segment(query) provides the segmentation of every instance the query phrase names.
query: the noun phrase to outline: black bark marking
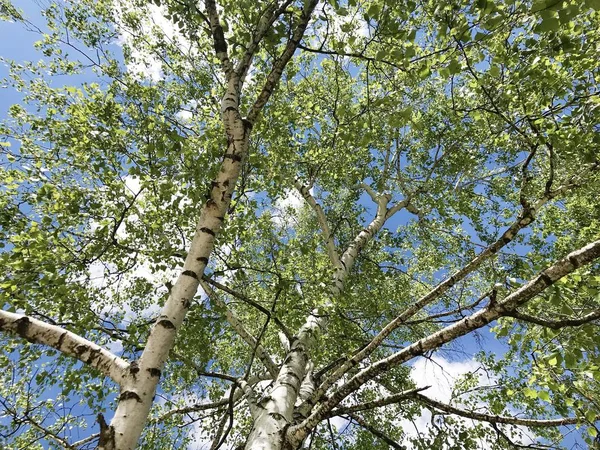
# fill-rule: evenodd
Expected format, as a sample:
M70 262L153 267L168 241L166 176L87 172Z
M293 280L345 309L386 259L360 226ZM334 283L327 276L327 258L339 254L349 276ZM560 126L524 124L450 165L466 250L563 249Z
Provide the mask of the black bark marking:
M577 268L581 265L575 256L569 256L568 261L572 264L574 268Z
M547 286L551 285L553 282L552 278L548 275L545 273L541 273L540 276L540 278L546 285Z
M129 372L133 375L135 376L139 371L139 365L138 361L132 361L130 365Z
M287 386L295 392L297 392L298 388L294 383L286 381L280 381L280 385Z
M135 399L138 403L142 403L140 396L136 393L132 391L123 391L119 397L119 401L125 401Z
M150 374L150 376L160 378L161 374L161 370L157 368L148 368L147 370Z
M289 372L284 375L287 376L288 376L296 379L300 381L300 377L294 372Z
M224 159L230 159L234 161L239 162L242 160L242 156L240 154L228 153L224 155Z
M75 346L74 350L76 354L80 356L87 351L88 347L87 345L83 344L79 344Z
M197 274L194 271L190 270L184 270L182 273L182 275L191 277L197 280L199 280L199 278Z
M227 44L224 36L224 32L222 26L218 23L214 28L213 32L214 34L214 49L217 54L222 53L227 53Z
M214 217L221 222L222 222L226 219L222 216L216 216L218 217Z
M97 421L100 427L99 439L98 443L98 447L107 450L114 450L116 446L115 441L115 431L113 426L109 426L106 422L103 415L100 413L97 417Z
M157 325L162 326L167 329L175 329L175 326L171 320L167 319L162 319L157 322Z
M24 317L20 318L15 321L16 327L16 332L21 336L27 339L27 333L30 323L30 321L28 317L24 316Z
M94 360L95 359L99 358L99 357L101 353L101 349L99 348L95 349L92 349L88 358L85 362L88 364L91 364Z
M191 305L191 301L190 300L186 298L181 298L182 304L185 309L189 309L190 305Z
M197 256L196 261L206 264L208 264L208 258L206 257L198 257Z
M209 228L205 227L201 227L199 231L212 235L213 237L215 236L215 232Z
M68 331L64 331L60 336L57 343L56 347L57 349L61 349L62 346L65 338L68 333Z

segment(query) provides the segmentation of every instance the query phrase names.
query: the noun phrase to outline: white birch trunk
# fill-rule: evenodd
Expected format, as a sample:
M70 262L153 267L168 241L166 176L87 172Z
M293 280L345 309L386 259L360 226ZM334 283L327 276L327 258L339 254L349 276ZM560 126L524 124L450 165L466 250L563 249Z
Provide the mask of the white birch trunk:
M286 439L286 430L292 422L295 407L298 399L302 402L303 398L299 398L301 388L306 377L312 375L306 371L309 364L309 353L315 343L317 335L327 326L327 313L319 310L314 310L298 333L296 339L291 343L291 347L279 373L276 383L266 399L259 405L253 428L246 445L246 450L269 450L292 449L297 448L302 444L302 440L292 440ZM377 198L378 208L376 216L370 224L358 234L339 260L339 264L336 268L329 290L330 301L322 308L325 312L333 305L333 301L343 290L344 284L357 257L361 250L383 226L387 218L387 205L392 197L388 195L382 195ZM305 199L308 194L301 191Z
M227 149L218 176L211 182L210 197L203 206L193 239L181 273L172 288L169 296L150 334L140 360L132 363L123 380L117 409L109 426L101 432L99 450L133 450L136 446L147 419L163 367L173 346L177 332L197 291L202 276L228 208L236 182L240 172L241 162L247 152L250 126L241 118L237 109L238 101L238 82L236 77L231 77L227 92L222 102L223 120L227 137Z

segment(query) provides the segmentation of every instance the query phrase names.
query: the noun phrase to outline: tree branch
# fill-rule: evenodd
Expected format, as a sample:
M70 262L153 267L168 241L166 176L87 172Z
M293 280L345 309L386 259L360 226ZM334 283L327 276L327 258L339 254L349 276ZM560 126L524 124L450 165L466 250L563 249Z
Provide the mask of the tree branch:
M416 394L431 387L430 385L423 387L412 389L388 396L384 398L351 406L337 408L329 412L325 417L328 418L372 409L398 403L404 400L415 398Z
M104 375L109 377L118 384L121 385L124 373L129 366L127 362L109 351L84 338L58 326L48 324L32 317L0 310L0 330L17 334L30 342L50 346L69 356L76 358L81 361L100 371Z
M300 424L290 428L288 434L291 440L302 439L338 404L351 393L370 380L396 366L424 354L475 330L480 328L507 314L525 303L564 276L589 263L600 257L600 239L571 253L543 271L537 276L501 301L491 303L485 308L469 316L422 339L399 351L370 365L354 376L338 389L326 400L319 404L311 415Z
M267 102L280 79L284 69L298 47L310 20L313 12L319 0L305 0L304 5L299 22L281 55L275 61L271 71L267 77L264 85L256 100L250 109L246 119L250 124L254 124L263 108Z
M220 20L215 1L213 0L205 0L205 4L213 38L213 43L216 57L220 60L227 78L228 78L232 75L234 70L228 54L228 46L224 34L223 26L220 24Z
M314 394L320 397L351 368L370 355L395 329L404 324L412 317L425 307L438 299L459 282L482 265L486 260L490 258L514 239L517 234L534 220L537 213L546 202L578 184L586 172L598 170L600 167L600 163L596 162L587 166L581 173L573 177L566 183L556 190L547 195L542 196L536 203L521 211L516 221L493 243L486 248L465 266L440 283L428 293L420 298L381 330L372 340L326 379ZM408 199L402 202L408 203Z
M295 185L296 188L305 200L311 207L315 213L323 234L323 238L325 241L328 255L334 268L340 268L341 266L339 255L336 249L333 235L330 229L324 212L321 206L315 200L308 187L303 185L299 180L296 180Z
M503 424L524 426L531 427L554 427L581 423L582 419L574 417L551 419L530 419L507 416L494 415L460 409L452 406L432 399L421 394L416 394L413 399L447 413L456 415L474 420L487 422L497 424Z
M227 321L244 341L252 348L255 349L256 354L261 361L272 376L276 377L279 371L277 366L261 344L248 332L242 323L232 311L228 307L228 306L212 288L204 280L200 280L200 284L210 298L220 309L224 310L226 319Z
M281 321L266 308L260 304L244 295L218 282L206 275L203 275L202 280L215 287L225 292L255 308L267 316L272 318L271 319L281 330L290 341L293 335Z
M277 0L270 3L262 14L258 22L256 29L253 34L250 44L248 45L244 54L240 60L235 70L238 75L240 83L243 83L249 69L252 63L252 60L256 52L261 41L277 19L294 0L286 0L280 7Z
M369 424L363 419L361 417L354 414L348 414L348 416L362 428L368 431L375 436L383 441L391 447L398 450L405 450L405 447L400 445L388 436L382 432L378 430Z
M560 320L550 320L522 313L515 310L508 313L507 316L520 320L533 323L547 328L558 329L565 327L569 327L582 325L591 322L600 318L600 310L596 310L579 318L571 318Z

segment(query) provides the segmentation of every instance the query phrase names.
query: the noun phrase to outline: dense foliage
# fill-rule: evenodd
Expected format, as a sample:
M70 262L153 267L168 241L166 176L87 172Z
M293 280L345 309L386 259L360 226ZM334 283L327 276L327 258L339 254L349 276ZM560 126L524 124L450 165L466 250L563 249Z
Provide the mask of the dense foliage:
M118 404L130 400L81 347L64 352L60 342L29 330L35 320L67 330L120 356L132 380L152 329L158 328L173 285L186 274L202 285L174 327L177 338L165 364L140 442L140 448L251 448L261 409L297 353L307 360L296 377L303 382L279 441L314 448L510 449L520 444L542 449L595 445L600 424L600 265L587 255L600 238L600 71L600 2L596 0L475 0L219 1L161 0L149 5L144 1L78 0L40 5L45 24L32 21L14 4L0 0L0 16L39 34L37 61L4 61L10 72L3 86L23 94L0 126L0 303L5 314L0 317L0 447L5 448L93 448ZM224 223L209 230L215 244L206 268L191 272L182 266L200 231L199 218L214 205L218 178L237 163L230 199L223 193ZM464 346L474 368L455 380L447 399L434 398L411 370L416 361L450 359ZM235 124L243 124L247 146L236 154ZM302 337L312 319L320 328L305 342ZM240 83L232 82L228 63L242 72ZM582 258L560 259L583 247ZM434 333L454 325L458 335ZM232 88L240 98L227 107ZM555 266L560 279L543 271Z

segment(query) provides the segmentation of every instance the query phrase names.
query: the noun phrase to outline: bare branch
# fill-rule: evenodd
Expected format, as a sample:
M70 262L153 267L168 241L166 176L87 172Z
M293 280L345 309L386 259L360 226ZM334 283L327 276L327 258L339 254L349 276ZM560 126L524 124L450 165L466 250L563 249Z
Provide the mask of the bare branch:
M31 317L0 310L0 330L17 334L31 342L52 347L67 355L78 359L96 369L120 385L123 379L123 375L129 366L127 362L109 351L82 337L58 326L52 325Z

